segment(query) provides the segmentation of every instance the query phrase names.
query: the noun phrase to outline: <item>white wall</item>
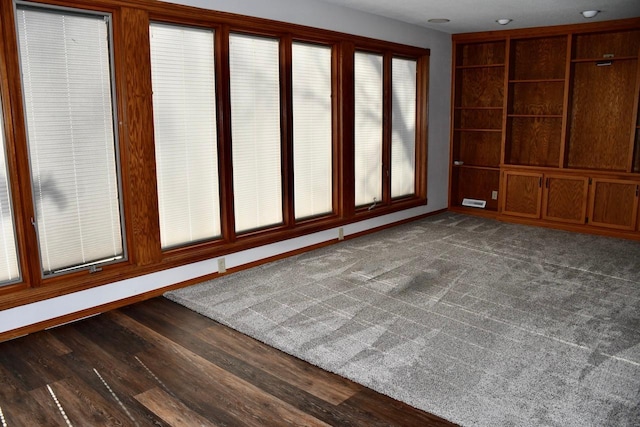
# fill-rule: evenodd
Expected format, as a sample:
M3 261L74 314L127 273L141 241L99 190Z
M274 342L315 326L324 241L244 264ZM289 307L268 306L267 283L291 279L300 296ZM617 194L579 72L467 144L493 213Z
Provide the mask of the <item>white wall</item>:
M450 92L451 80L451 38L448 34L313 0L174 0L175 3L304 25L426 48L430 49L429 119L428 186L428 205L356 223L343 227L346 236L431 212L447 207L449 149ZM10 309L0 311L0 333L6 332L140 294L219 271L217 258L102 286L71 294ZM248 250L225 256L225 264L228 269L326 241L337 239L338 229L332 229L293 239Z

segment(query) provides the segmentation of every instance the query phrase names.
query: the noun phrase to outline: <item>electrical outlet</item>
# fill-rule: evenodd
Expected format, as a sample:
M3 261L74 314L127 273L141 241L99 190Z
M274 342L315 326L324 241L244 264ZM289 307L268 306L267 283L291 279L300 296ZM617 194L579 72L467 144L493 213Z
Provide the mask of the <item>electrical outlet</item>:
M342 227L341 226L338 230L338 240L344 240L344 232Z
M492 191L492 200L497 200L498 196L498 191L494 191L496 190Z
M223 257L219 258L218 259L218 273L225 273L226 271L225 258Z

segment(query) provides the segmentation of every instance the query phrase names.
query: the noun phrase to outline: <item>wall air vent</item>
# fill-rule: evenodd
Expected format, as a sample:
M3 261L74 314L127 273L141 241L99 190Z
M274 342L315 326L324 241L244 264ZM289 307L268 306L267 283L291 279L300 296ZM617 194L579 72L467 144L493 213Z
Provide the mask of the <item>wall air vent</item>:
M479 208L485 208L486 206L486 202L485 200L481 200L466 198L464 198L462 202L462 206L472 207Z

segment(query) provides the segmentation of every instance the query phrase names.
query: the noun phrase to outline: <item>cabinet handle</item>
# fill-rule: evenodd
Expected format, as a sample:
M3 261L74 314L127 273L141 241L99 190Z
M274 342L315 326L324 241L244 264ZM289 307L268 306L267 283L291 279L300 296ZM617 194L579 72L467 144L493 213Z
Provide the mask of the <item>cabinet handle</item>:
M548 190L549 186L549 178L547 177L545 181L545 186Z
M542 185L542 177L540 177L539 180L539 186L541 189Z

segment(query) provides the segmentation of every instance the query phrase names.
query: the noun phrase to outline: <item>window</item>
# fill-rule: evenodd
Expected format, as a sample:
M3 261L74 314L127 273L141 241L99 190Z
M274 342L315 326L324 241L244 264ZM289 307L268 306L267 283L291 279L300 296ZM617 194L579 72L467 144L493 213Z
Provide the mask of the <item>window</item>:
M279 41L275 39L241 34L230 34L229 46L232 137L233 184L235 227L236 232L242 232L282 223L282 202L280 96L279 69Z
M416 70L417 64L415 60L392 58L392 129L391 152L391 197L395 198L414 194L415 190L416 126Z
M8 301L31 302L200 261L232 253L341 226L367 218L425 205L426 194L428 50L323 30L200 9L140 2L102 1L15 0L2 3L0 25L7 33L0 54L0 118L0 294L18 293Z
M372 205L382 200L382 173L383 121L383 57L379 55L361 52L356 52L354 61L355 89L355 165L355 206Z
M151 57L156 163L160 227L162 248L167 248L216 237L221 234L218 174L214 45L214 31L187 27L152 23L150 28Z
M17 5L17 24L32 185L39 250L42 272L44 276L95 264L124 258L120 204L110 58L110 16Z
M17 255L13 213L6 160L6 154L3 121L0 119L0 286L14 282L20 279L20 274Z
M355 182L355 207L373 207L380 204L390 204L396 199L416 196L416 117L418 97L417 93L417 60L393 57L390 53L378 54L356 51L354 58L355 112L354 118L355 156L354 168ZM388 71L391 75L385 76Z
M292 50L293 114L294 181L295 219L311 217L332 212L332 83L331 48L322 46L302 43L293 43Z

